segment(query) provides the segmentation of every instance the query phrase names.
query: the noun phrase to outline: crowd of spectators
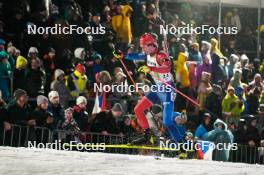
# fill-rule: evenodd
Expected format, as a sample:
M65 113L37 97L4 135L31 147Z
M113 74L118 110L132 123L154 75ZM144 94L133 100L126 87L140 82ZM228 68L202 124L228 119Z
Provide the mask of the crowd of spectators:
M94 93L94 85L98 80L98 74L101 80L109 79L108 83L112 84L131 83L127 73L114 53L115 50L121 50L125 53L140 52L138 37L147 32L156 33L161 48L164 37L159 33L160 25L184 26L188 23L216 25L213 17L209 14L193 14L191 4L178 4L179 14L166 11L166 6L157 0L135 1L130 2L123 0L84 1L80 0L50 1L43 0L38 3L31 3L27 1L8 1L0 2L0 93L0 135L3 129L7 131L12 130L12 124L34 127L46 127L51 130L58 129L78 132L83 131L100 133L104 135L115 134L126 136L142 132L133 115L133 109L139 97L137 93L121 92L98 94ZM188 118L181 119L181 115L175 115L175 125L180 128L179 141L185 140L186 136L193 138L209 140L216 137L210 135L214 127L228 132L228 139L241 144L256 147L264 147L264 96L263 67L261 63L261 58L255 58L240 52L242 47L236 42L237 36L231 36L227 38L228 44L219 48L217 36L203 35L204 36L188 35L168 35L169 52L173 63L172 72L174 76L176 87L199 104L195 104L178 94L175 100L175 111L181 112L186 111ZM27 25L33 24L40 26L52 26L59 23L63 26L76 25L84 27L105 27L106 33L102 35L94 33L80 35L75 32L71 35L59 34L28 35L26 31ZM254 50L255 44L249 34L251 29L244 29L239 17L238 9L232 9L226 16L224 25L238 27L239 32L238 37L247 40L247 45L242 46ZM150 86L151 82L143 67L144 63L124 60L130 74L136 82ZM105 110L98 113L92 113L98 95L106 99ZM156 110L157 121L165 136L167 131L160 123L161 118Z

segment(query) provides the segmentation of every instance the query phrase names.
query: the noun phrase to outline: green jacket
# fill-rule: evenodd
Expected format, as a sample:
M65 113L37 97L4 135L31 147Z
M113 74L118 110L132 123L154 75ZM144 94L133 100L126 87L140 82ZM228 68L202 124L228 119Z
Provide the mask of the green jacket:
M234 117L239 118L241 113L243 112L245 107L243 103L241 102L240 104L240 101L238 97L234 95L232 98L231 96L227 94L224 98L222 102L222 112L231 112L231 116Z

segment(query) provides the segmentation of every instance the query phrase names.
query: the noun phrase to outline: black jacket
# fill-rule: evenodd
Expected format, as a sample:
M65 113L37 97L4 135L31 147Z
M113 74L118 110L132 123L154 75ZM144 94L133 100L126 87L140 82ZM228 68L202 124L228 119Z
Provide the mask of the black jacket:
M222 116L222 107L221 102L222 104L222 100L221 96L216 95L214 92L212 92L206 97L205 104L205 108L209 110L210 110L211 115L215 118L216 117L221 118ZM214 114L216 115L218 116L214 116Z
M36 97L41 94L44 94L45 78L45 72L44 72L41 70L40 69L36 70L29 69L26 74L26 82L27 88L26 90L30 98L31 97Z
M120 130L117 123L115 118L113 116L111 111L106 111L108 112L102 112L98 113L92 123L91 127L91 131L94 132L98 132L107 131L107 132L112 134L116 134L120 133Z
M42 127L46 127L51 128L53 127L53 124L48 124L46 121L48 117L53 117L51 113L45 110L38 108L36 108L34 112L32 114L32 118L36 120L36 126Z
M76 121L81 131L88 131L88 113L84 110L80 109L80 107L76 105L76 106L73 107L74 110L73 115L74 120Z
M31 119L32 119L31 116L32 113L29 105L26 104L23 108L19 107L15 101L12 101L8 104L7 109L7 117L5 121L15 124L22 125L27 125L27 121Z
M19 88L25 90L27 89L27 84L25 83L26 81L26 70L24 69L20 70L16 69L14 71L14 89L18 89Z

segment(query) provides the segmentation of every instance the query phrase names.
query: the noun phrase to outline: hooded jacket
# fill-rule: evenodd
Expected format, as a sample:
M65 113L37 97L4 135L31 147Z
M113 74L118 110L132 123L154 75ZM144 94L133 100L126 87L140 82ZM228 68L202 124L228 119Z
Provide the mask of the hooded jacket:
M22 56L18 56L16 62L16 69L19 69L26 68L28 62L26 58Z
M230 144L233 143L234 139L234 137L232 133L228 130L227 129L227 124L221 120L219 119L217 119L214 123L214 130L211 131L207 133L203 136L204 138L204 140L210 141L216 143L214 144L219 146L217 147L221 149L215 149L215 158L213 159L220 161L227 161L229 158L229 150L226 150L227 146L219 145L218 143L226 144ZM225 127L222 129L218 128L217 126L218 124L221 124Z
M198 87L197 91L198 95L197 97L197 101L200 105L200 109L203 109L205 105L205 102L206 98L212 90L211 84L206 82L208 82L208 76L210 79L211 74L206 72L203 72L202 75L201 81Z
M211 47L212 45L211 49L211 53L214 54L215 54L220 58L224 57L222 53L219 49L219 43L217 39L213 38L209 41L211 42Z
M234 139L234 137L232 133L228 130L227 124L223 121L219 119L218 119L214 122L213 126L214 124L214 130L211 131L205 134L204 137L205 140L211 141L215 143L233 143ZM219 129L217 126L218 124L222 124L224 127L223 129Z
M132 40L132 34L130 18L127 14L128 12L132 12L134 10L129 5L125 5L121 7L121 13L118 15L112 17L112 27L113 29L116 33L118 38L123 42L130 44Z
M245 107L243 103L242 102L242 106L241 107L238 103L239 99L235 94L232 98L228 93L224 98L222 102L222 112L231 112L231 116L237 118L239 118L241 113L243 112Z
M233 76L230 81L230 85L235 88L239 87L243 87L244 84L241 82L242 75L242 71L239 69L235 69L234 72Z
M190 83L189 75L189 71L187 67L186 60L186 55L182 52L180 52L176 63L176 77L177 81L181 84L181 86L185 87L189 87Z

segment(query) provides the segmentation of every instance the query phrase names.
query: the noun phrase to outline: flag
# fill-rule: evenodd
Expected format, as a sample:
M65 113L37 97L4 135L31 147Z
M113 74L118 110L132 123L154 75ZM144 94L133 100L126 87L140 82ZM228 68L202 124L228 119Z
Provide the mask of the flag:
M213 150L212 146L210 145L214 143L207 141L198 140L197 143L197 154L199 159L208 160L212 160Z
M97 90L96 94L95 101L93 109L92 114L96 114L102 112L100 111L105 111L106 107L106 96L104 91L100 96L98 91Z

